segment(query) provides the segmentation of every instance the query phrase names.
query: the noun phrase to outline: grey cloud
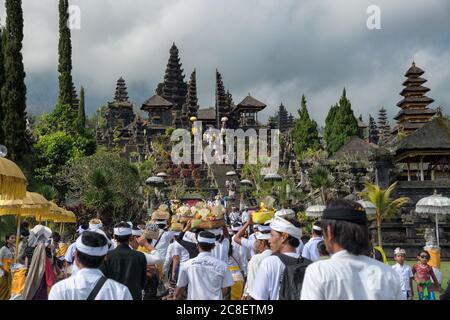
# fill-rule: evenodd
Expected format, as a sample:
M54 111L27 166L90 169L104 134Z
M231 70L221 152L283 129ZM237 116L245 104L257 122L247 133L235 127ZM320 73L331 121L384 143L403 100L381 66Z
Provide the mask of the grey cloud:
M232 92L235 102L239 102L248 92L270 105L261 118L265 119L274 112L281 101L296 116L301 94L306 94L311 115L320 123L324 121L330 105L336 103L345 85L356 115L362 114L366 118L383 105L391 117L395 115L404 74L413 59L425 70L431 97L436 100L435 105L450 106L448 84L450 80L450 40L447 32L450 28L450 3L444 0L418 1L359 0L327 1L266 0L230 1L188 0L155 1L139 0L122 1L112 0L74 0L70 3L80 6L82 14L82 29L73 31L74 78L77 86L84 85L87 91L87 102L90 113L112 98L116 80L123 75L127 81L131 97L137 107L152 94L158 82L162 81L171 43L176 41L187 78L196 66L200 105L206 107L214 104L214 72L217 67L222 73L226 87ZM24 56L26 65L29 109L34 111L51 110L57 95L57 59L58 15L57 0L24 0L25 30ZM371 30L366 29L366 7L375 3L381 7L382 30Z

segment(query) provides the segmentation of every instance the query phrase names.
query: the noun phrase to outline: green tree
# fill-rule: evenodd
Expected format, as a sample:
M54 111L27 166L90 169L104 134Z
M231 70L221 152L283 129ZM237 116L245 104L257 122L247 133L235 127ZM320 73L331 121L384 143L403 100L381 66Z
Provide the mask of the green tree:
M82 135L85 131L86 127L86 122L85 103L85 91L83 87L81 87L80 92L80 99L78 112L77 123L78 133Z
M393 183L386 189L381 189L378 185L365 182L365 190L359 194L364 199L371 202L375 205L376 209L376 220L378 240L378 245L382 248L382 240L381 227L383 220L393 217L400 209L402 207L408 203L409 198L405 197L400 197L396 199L392 199L391 195L396 188L397 182Z
M344 88L337 110L335 110L336 113L330 123L330 127L327 131L326 140L327 138L327 151L331 154L335 153L338 149L344 145L350 138L358 134L358 124L353 112L351 108L351 104L346 96L346 92L345 88Z
M333 183L333 179L328 169L324 167L320 166L312 169L309 177L311 185L314 189L319 189L321 197L322 203L324 206L326 203L326 189L332 187Z
M335 105L331 107L328 113L325 121L324 136L325 141L327 145L327 151L330 139L333 133L333 129L335 125L336 118L338 111L339 107L337 103Z
M379 137L378 136L378 130L377 125L374 119L370 114L369 116L369 142L371 143L378 144Z
M75 199L80 199L83 205L94 212L96 216L102 220L107 227L120 220L128 221L141 217L142 196L139 192L140 183L138 170L125 159L114 153L105 152L77 159L65 167L61 175L61 179L69 188L68 196Z
M73 94L72 65L72 56L71 33L68 25L69 17L69 5L68 0L59 0L59 48L58 46L59 62L58 68L59 76L59 105L72 105L73 99Z
M299 119L295 123L295 125L292 131L292 135L294 142L294 150L297 156L297 157L301 158L305 152L309 149L316 150L320 148L320 142L318 134L317 125L315 121L310 118L307 108L306 103L306 99L304 95L302 95L301 106L299 110Z
M3 40L5 35L6 35L3 31L2 27L0 25L0 144L3 144L4 136L3 123L4 113L1 95L1 90L3 86L4 82L5 75L4 70L4 65Z
M5 78L1 93L2 104L4 116L2 126L4 130L4 142L9 150L9 157L14 160L18 160L22 159L26 149L25 137L26 133L26 96L25 73L24 69L22 52L23 30L23 21L22 0L5 0L6 14L6 25L3 32L6 33L6 44L4 48L4 68Z
M81 136L74 136L62 131L55 131L57 132L47 134L41 137L35 145L36 161L36 165L35 174L37 179L50 184L54 183L53 179L61 170L65 166L75 159L93 154L95 151L95 144L92 144L91 140Z

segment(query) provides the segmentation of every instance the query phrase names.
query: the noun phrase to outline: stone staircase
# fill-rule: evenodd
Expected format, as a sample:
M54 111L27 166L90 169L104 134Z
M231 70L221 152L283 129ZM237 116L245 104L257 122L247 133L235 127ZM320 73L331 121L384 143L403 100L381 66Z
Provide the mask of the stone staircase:
M224 196L228 195L228 191L226 187L226 181L229 180L235 180L237 188L236 192L236 196L238 196L239 186L239 178L237 177L232 177L226 176L226 173L230 171L235 171L235 169L232 165L224 164L210 164L209 167L212 177L215 182L216 186L221 194Z

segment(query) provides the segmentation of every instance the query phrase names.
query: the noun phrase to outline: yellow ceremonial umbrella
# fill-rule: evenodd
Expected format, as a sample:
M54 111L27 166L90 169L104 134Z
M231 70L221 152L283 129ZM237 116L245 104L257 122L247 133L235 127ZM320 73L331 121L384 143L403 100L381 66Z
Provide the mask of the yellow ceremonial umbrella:
M0 157L0 200L12 200L23 199L26 195L26 189L27 181L25 176L20 168L13 162L5 158Z
M20 200L0 200L0 215L15 215L17 218L16 248L15 254L15 258L14 262L16 263L18 254L18 248L20 233L20 223L21 217L38 217L41 215L48 215L50 211L50 203L41 195L37 193L30 192L26 192L26 196Z

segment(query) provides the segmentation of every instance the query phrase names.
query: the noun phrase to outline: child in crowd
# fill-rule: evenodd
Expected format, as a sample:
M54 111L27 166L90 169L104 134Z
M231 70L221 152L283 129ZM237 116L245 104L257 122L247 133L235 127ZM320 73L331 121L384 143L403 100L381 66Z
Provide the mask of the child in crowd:
M433 286L433 282L437 289L440 291L440 286L438 281L433 271L433 268L427 263L430 259L430 254L425 250L421 250L417 256L418 260L419 260L416 264L412 269L417 285L419 300L435 300L435 295Z
M403 298L405 300L413 300L413 292L412 287L413 289L412 281L414 276L413 275L412 269L409 265L405 264L406 254L405 250L397 247L394 251L394 258L397 263L391 267L396 271L400 278L400 282L402 290Z

